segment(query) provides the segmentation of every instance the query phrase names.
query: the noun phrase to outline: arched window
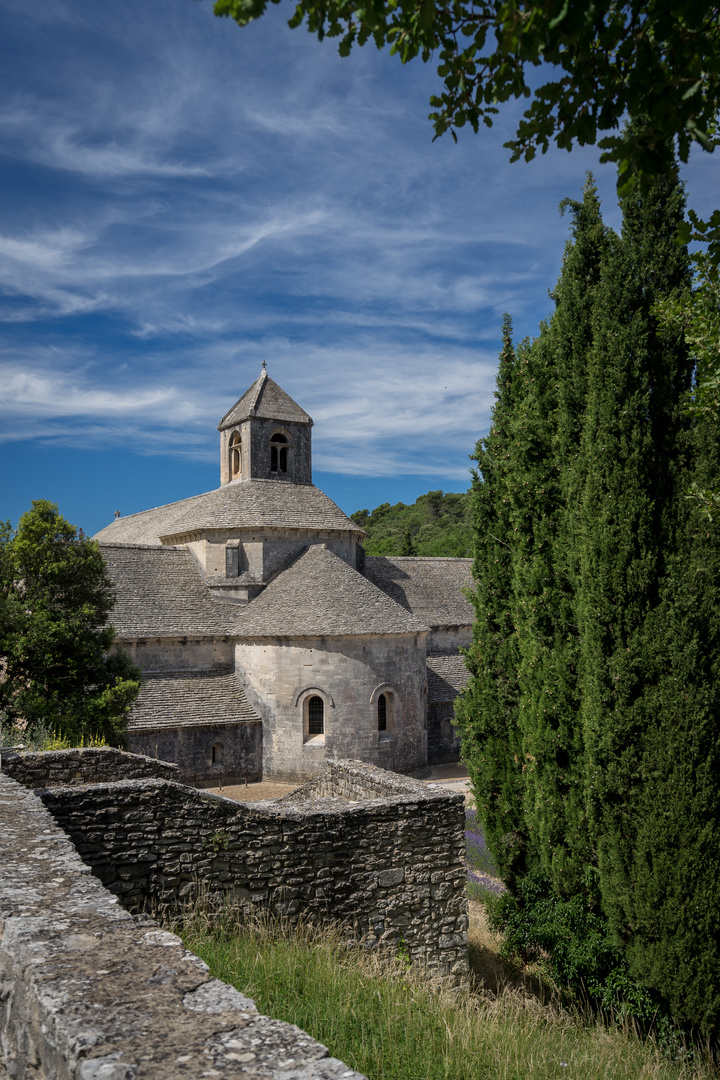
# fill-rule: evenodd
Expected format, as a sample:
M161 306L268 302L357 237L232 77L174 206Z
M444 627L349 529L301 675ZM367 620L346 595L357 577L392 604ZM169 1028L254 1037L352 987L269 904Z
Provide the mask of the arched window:
M377 706L378 722L378 732L385 732L387 729L387 702L385 694L381 693L378 698Z
M370 705L373 711L372 715L379 742L391 741L398 737L400 718L400 702L395 688L388 684L381 684L375 688L371 696Z
M452 743L455 741L455 730L452 722L454 718L449 716L443 719L441 727L442 733L442 737L445 742Z
M242 467L241 437L239 431L234 431L231 436L229 445L230 463L230 480L241 477Z
M308 734L310 737L324 734L324 702L319 696L315 695L308 699Z
M270 452L271 460L270 464L271 472L283 474L287 474L289 470L289 461L290 441L286 435L281 432L276 432L272 437L270 443Z

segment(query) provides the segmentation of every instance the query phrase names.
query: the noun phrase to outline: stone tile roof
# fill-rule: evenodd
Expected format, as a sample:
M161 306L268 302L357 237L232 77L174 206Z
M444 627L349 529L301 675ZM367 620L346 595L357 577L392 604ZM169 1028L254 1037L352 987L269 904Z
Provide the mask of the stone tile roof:
M120 638L225 636L233 632L235 624L235 608L214 599L206 586L194 559L188 549L100 544L110 575L116 586L117 600L110 618Z
M431 656L427 656L428 694L428 704L453 701L469 681L470 674L465 665L465 658L461 655L456 653Z
M279 574L247 608L241 609L237 630L238 636L273 636L411 633L428 629L425 625L323 545L312 545L304 550L290 566Z
M221 420L217 430L223 430L254 416L288 422L312 423L310 416L276 383L263 371L259 377Z
M120 639L171 637L234 637L398 633L414 633L428 628L323 545L311 545L286 569L280 572L248 607L224 603L212 596L191 553L185 548L162 547L101 543L101 549L118 596L111 618Z
M366 576L379 588L430 627L443 626L466 626L474 623L474 609L463 593L463 588L473 588L472 559L433 557L399 557L369 556L366 560Z
M214 725L261 719L248 701L243 688L232 671L198 672L147 673L143 678L140 693L132 708L128 726L129 731Z
M207 493L117 519L96 534L94 538L102 542L124 544L161 545L160 537L175 537L188 532L212 529L269 528L298 528L352 532L361 537L365 533L314 485L298 485L277 480L252 479L235 481Z

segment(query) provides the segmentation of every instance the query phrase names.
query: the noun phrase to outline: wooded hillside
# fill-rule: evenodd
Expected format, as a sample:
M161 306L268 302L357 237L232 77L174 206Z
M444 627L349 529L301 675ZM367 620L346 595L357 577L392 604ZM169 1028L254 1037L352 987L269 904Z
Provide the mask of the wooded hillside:
M471 557L473 552L469 493L448 493L438 490L421 495L412 505L383 503L371 512L365 509L353 513L350 518L368 533L364 546L369 555L443 556L452 557Z

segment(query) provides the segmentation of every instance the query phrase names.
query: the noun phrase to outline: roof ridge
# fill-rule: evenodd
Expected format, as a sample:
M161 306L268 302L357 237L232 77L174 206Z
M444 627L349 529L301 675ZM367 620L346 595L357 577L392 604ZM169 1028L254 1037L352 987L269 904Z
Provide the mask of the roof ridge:
M124 543L120 541L111 541L100 539L97 542L101 548L107 548L129 550L143 550L177 552L185 553L189 550L183 545L145 544L134 542Z
M236 672L233 666L211 669L175 669L171 670L163 669L145 669L142 674L143 680L147 677L160 678L166 677L169 678L201 676L209 677L212 676L235 676Z
M261 403L266 388L269 382L271 381L266 369L264 368L260 376L252 386L257 386L257 390L251 411L256 412Z
M443 562L474 562L472 557L429 556L406 556L384 555L368 555L367 558L381 558L391 560L395 562L400 561L406 561L415 563L420 562L430 562L434 563Z

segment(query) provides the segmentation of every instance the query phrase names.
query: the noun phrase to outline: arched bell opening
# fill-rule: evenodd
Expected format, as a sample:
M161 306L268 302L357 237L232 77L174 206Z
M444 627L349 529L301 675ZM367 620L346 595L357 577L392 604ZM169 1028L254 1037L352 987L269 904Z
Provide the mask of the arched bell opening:
M270 473L276 476L292 476L292 441L286 432L278 431L271 436L270 443Z
M230 480L241 478L242 474L242 445L240 432L234 431L230 437L229 448L229 472Z

